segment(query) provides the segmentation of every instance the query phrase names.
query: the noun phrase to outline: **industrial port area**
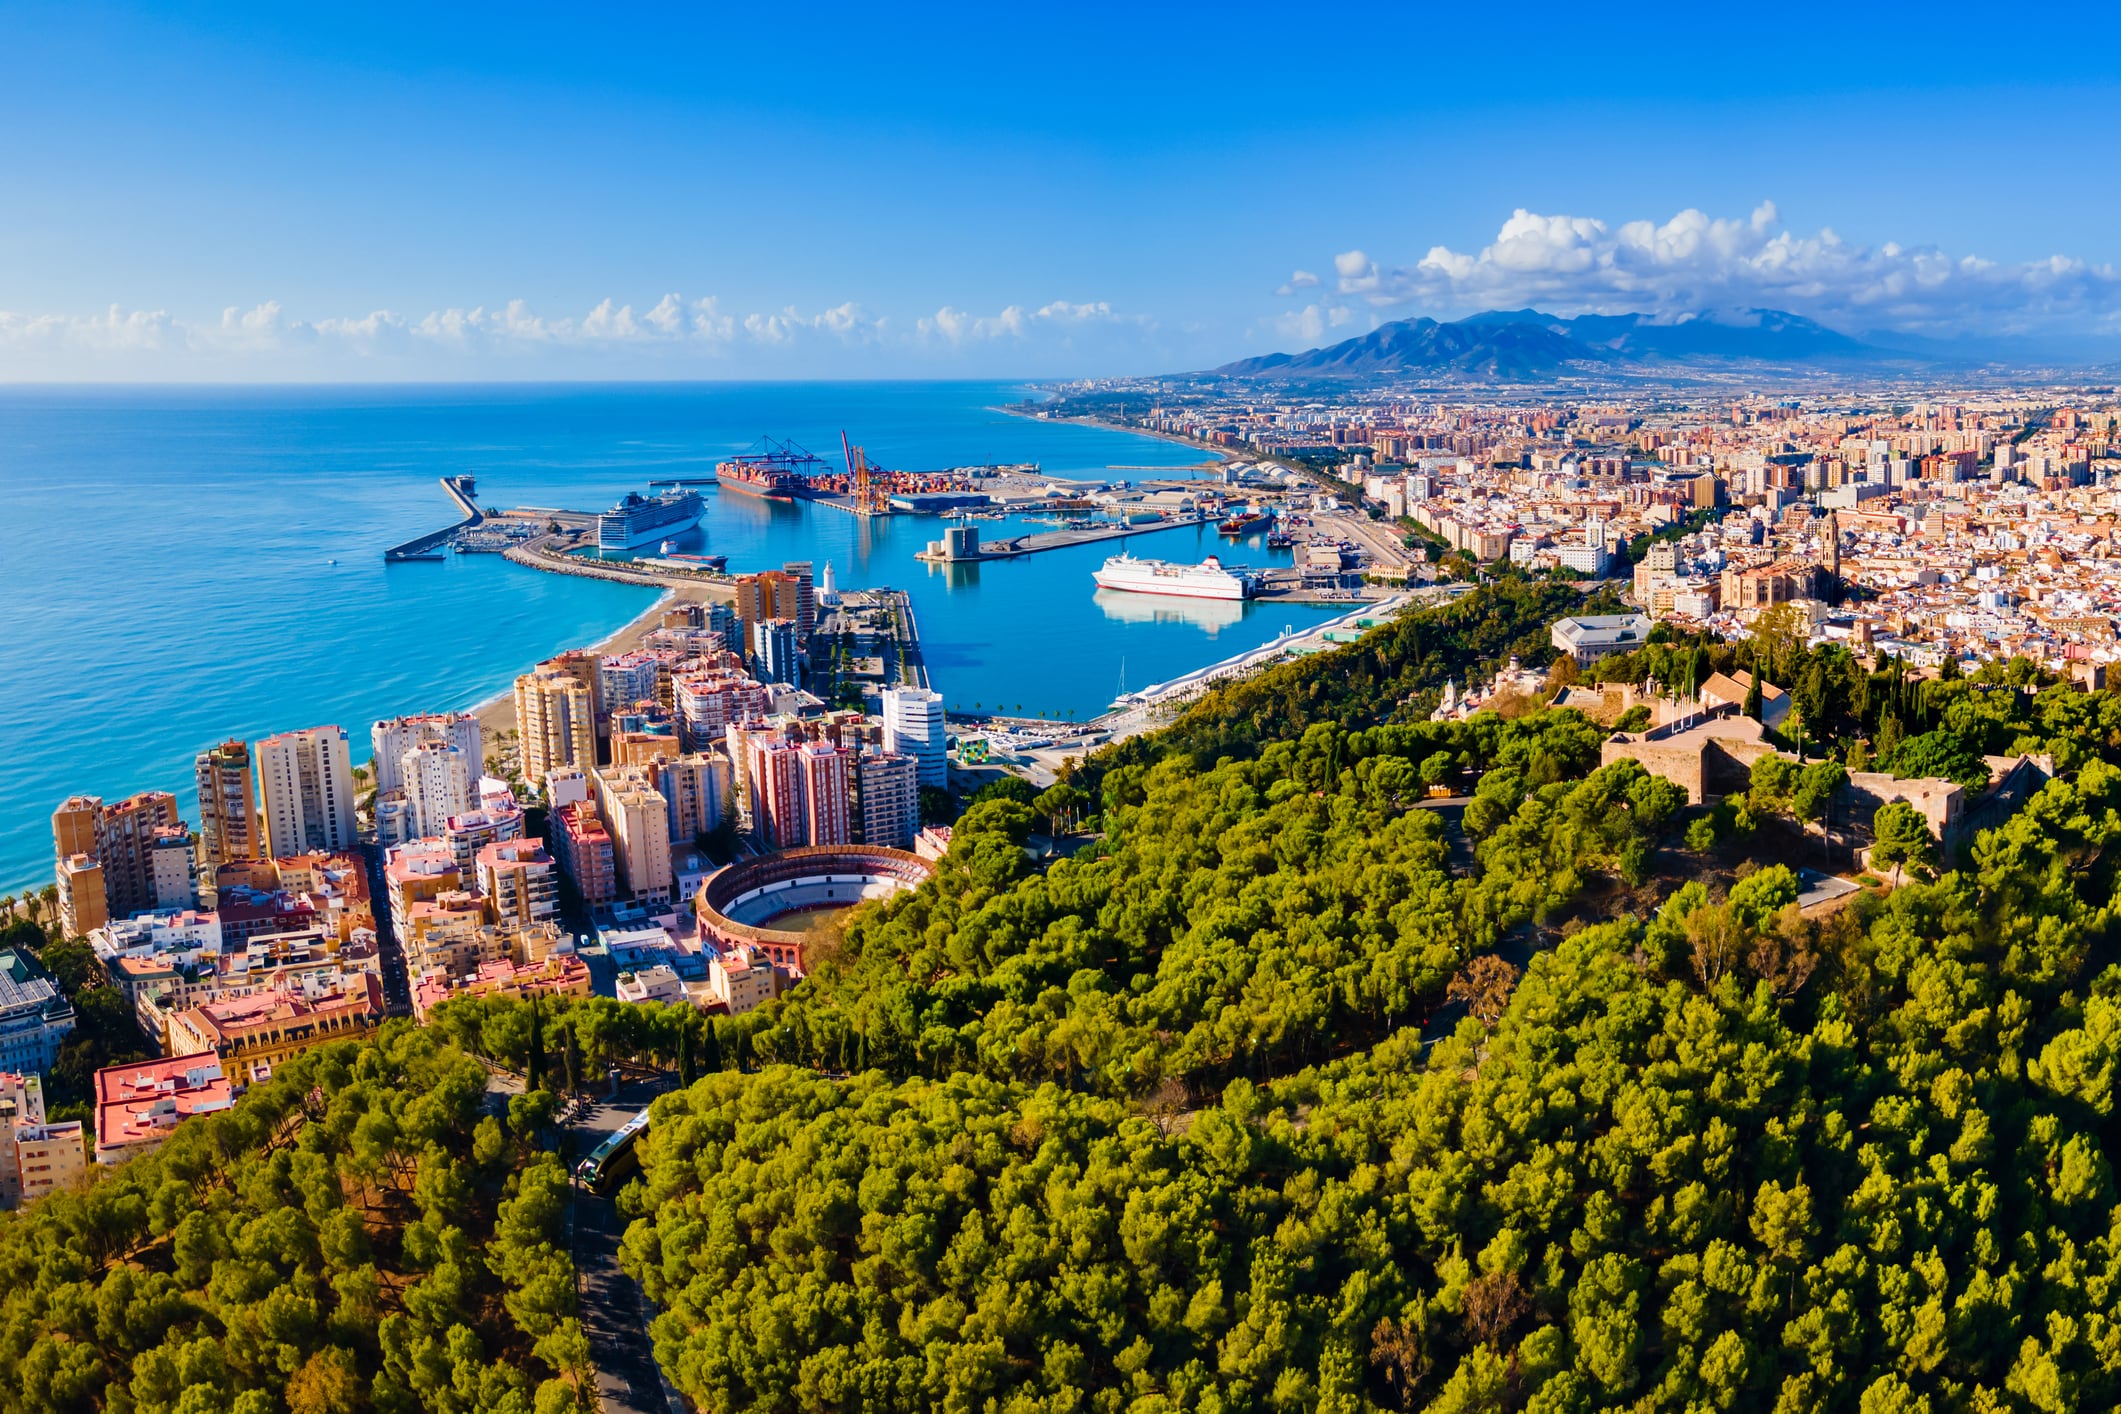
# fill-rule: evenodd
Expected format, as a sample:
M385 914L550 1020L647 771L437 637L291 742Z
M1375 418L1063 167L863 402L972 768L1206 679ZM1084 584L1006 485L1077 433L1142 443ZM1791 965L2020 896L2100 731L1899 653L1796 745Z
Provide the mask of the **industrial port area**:
M1214 599L1258 599L1294 603L1359 603L1383 595L1379 586L1406 582L1412 559L1399 540L1288 466L1209 460L1174 477L1089 483L1045 476L1037 465L981 465L926 472L887 471L873 465L861 447L843 440L841 462L831 463L789 442L763 438L753 449L720 461L713 477L662 479L602 512L543 507L483 508L471 475L442 477L443 488L460 513L458 521L386 550L389 563L441 559L446 554L498 553L528 567L628 583L732 592L744 569L730 567L726 555L683 548L704 510L704 493L785 505L810 504L865 518L930 517L942 530L911 557L930 566L977 564L1193 526L1214 525L1236 550L1244 541L1291 553L1291 565L1249 568L1217 555L1203 580L1199 566L1169 565L1172 574L1128 583L1130 566L1163 564L1134 558L1123 545L1097 579L1098 587Z

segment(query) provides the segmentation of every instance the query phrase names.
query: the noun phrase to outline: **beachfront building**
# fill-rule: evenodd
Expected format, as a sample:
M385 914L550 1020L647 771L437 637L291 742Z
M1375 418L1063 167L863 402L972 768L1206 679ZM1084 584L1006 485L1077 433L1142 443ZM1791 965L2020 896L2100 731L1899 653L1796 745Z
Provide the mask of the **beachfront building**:
M914 758L919 786L947 787L947 730L943 697L932 690L894 685L883 690L884 750Z
M52 823L64 923L70 936L79 936L111 917L123 917L158 906L155 850L164 830L183 830L174 795L150 790L110 804L93 795L70 796L53 814ZM99 884L102 898L94 896Z
M86 853L75 853L58 858L55 874L61 928L67 937L84 936L106 923L109 917L103 867L95 857Z
M197 866L190 832L181 825L156 829L149 857L152 909L183 909L193 907L197 900Z
M909 849L919 828L918 764L911 756L886 752L862 755L856 764L856 789L859 842L901 849Z
M62 1042L75 1028L75 1013L56 981L28 957L15 949L0 949L0 1070L35 1075L50 1069Z
M552 838L560 870L584 906L594 908L607 906L619 897L613 839L591 803L583 799L558 807L552 814Z
M252 756L247 743L233 738L195 756L195 778L200 811L199 866L209 880L213 869L231 861L259 857Z
M259 809L264 822L264 842L267 855L274 857L320 851L338 853L355 851L359 845L355 822L355 794L346 732L337 726L324 726L270 736L258 742L255 749Z
M223 1071L220 1057L210 1051L107 1067L96 1072L95 1164L109 1166L159 1147L180 1122L195 1115L225 1111L233 1105L236 1092Z
M596 765L595 692L593 667L587 683L582 675L558 664L556 659L515 680L516 715L523 778L535 786L555 769L572 766L589 772Z
M403 762L407 753L424 744L438 743L456 748L468 766L469 779L475 781L483 770L483 737L478 719L472 712L414 714L374 723L371 730L373 787L382 792L408 788Z

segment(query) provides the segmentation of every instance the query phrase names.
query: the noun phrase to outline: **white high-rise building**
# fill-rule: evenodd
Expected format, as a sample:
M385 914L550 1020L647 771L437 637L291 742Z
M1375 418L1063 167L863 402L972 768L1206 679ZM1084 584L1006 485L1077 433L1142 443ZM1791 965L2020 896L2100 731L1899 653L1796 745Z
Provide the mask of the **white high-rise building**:
M457 748L469 764L474 780L483 770L483 743L478 717L469 713L435 713L407 716L374 723L371 731L373 786L379 793L406 787L402 765L407 751L424 742L439 741Z
M912 757L917 764L918 781L921 786L947 787L947 738L944 702L940 694L928 689L894 686L883 690L884 750Z
M257 802L264 824L266 854L274 859L313 851L346 852L356 849L355 796L347 733L334 725L269 736L257 743L254 753L258 778Z
M405 751L400 759L400 773L408 809L413 838L440 838L450 817L466 814L475 803L476 762L457 746L442 740L421 741Z

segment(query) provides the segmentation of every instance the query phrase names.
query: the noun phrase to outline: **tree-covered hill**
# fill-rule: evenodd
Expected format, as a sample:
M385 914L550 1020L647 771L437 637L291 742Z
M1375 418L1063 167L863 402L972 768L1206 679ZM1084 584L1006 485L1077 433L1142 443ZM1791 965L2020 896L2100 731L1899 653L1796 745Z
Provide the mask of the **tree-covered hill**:
M856 914L790 995L738 1019L592 999L539 1011L487 999L302 1059L223 1117L186 1124L163 1153L0 1224L0 1390L24 1409L557 1410L575 1400L583 1357L564 1257L549 1245L557 1169L528 1142L545 1089L507 1121L481 1113L485 1055L556 1089L627 1057L674 1069L687 1086L657 1103L622 1257L655 1299L658 1358L701 1410L1819 1410L1856 1414L2121 1408L2121 1210L2114 1184L2121 994L2111 898L2121 856L2121 696L2077 693L2017 664L1933 682L1769 638L1737 649L1661 639L1604 672L1636 682L1746 663L1791 689L1831 761L1763 764L1748 790L1705 812L1630 761L1599 766L1601 730L1571 711L1427 722L1429 694L1514 652L1541 663L1552 586L1512 584L1405 617L1356 645L1213 692L1164 732L1105 755L1060 797L976 804L930 885ZM1888 831L1893 877L1835 910L1802 912L1792 859L1859 741L1890 735L1894 763L1972 768L1999 751L2050 751L2062 774L1954 859ZM1037 815L1091 818L1098 836L1052 864L1025 849ZM1471 798L1437 810L1431 786Z
M548 1108L544 1098L517 1100L509 1117L486 1113L487 1069L436 1033L395 1022L372 1042L331 1044L295 1058L228 1112L187 1119L159 1150L0 1220L0 1409L155 1414L346 1414L366 1410L552 1414L583 1407L589 1349L576 1316L575 1278L562 1235L566 1180L559 1163L524 1139Z
M1369 1051L1259 1084L1236 1078L1198 1112L1171 1117L1058 1084L970 1076L828 1080L790 1067L712 1077L661 1104L628 1258L660 1302L659 1349L679 1384L708 1409L1860 1409L2109 1409L2121 1400L2121 1239L2112 1168L2114 1075L2121 1058L2121 971L2106 969L2110 907L2071 896L2070 874L2121 832L2121 773L2102 765L2052 787L1965 872L1902 888L1874 912L1801 919L1789 870L1767 867L1715 902L1686 886L1653 916L1579 930L1536 960L1491 1032L1469 1017L1434 1047L1403 1029Z

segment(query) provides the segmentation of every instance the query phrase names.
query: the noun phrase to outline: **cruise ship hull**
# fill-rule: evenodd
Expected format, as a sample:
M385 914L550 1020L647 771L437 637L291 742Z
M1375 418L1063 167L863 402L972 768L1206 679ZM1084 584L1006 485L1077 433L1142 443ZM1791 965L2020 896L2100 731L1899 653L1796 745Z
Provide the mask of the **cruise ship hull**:
M599 549L634 549L649 545L659 545L661 541L682 534L695 528L702 517L696 512L689 516L633 531L629 534L616 532L606 534L600 530Z
M1248 597L1241 583L1228 586L1189 584L1168 581L1160 582L1144 582L1132 576L1107 576L1102 572L1094 572L1095 581L1100 588L1125 592L1186 598L1242 601Z
M1257 580L1249 571L1235 574L1212 558L1197 566L1170 564L1123 555L1113 557L1092 574L1098 588L1123 592L1181 598L1238 601L1249 599L1256 590Z

